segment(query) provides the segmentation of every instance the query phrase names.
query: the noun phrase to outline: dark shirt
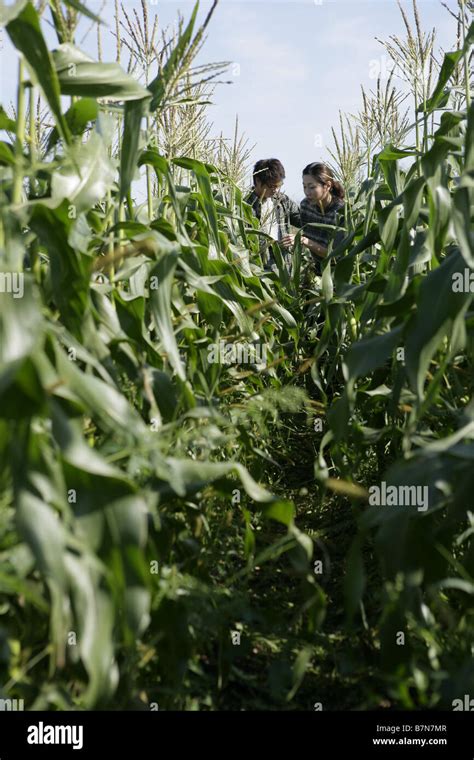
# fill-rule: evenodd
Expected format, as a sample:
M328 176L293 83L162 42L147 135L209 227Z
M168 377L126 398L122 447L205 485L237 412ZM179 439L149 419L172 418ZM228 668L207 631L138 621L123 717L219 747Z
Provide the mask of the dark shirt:
M300 205L301 224L303 228L303 234L311 240L322 246L327 247L334 234L331 229L309 226L312 224L319 224L332 225L335 229L339 226L344 224L344 201L338 198L334 198L330 205L323 212L318 205L311 203L306 197ZM317 275L321 273L321 269L322 259L314 255ZM336 237L335 243L339 242Z

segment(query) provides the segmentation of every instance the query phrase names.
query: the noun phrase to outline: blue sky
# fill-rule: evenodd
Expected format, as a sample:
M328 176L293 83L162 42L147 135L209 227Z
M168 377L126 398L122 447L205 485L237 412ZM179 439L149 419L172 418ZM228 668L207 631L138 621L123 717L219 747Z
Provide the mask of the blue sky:
M207 40L198 62L229 60L234 64L225 77L233 83L217 87L209 114L216 134L232 135L236 115L251 144L258 143L252 155L253 159L277 156L285 164L287 178L284 189L296 200L301 200L301 170L307 162L328 159L327 147L332 145L331 126L337 125L339 111L356 112L361 105L360 84L368 91L376 85L370 74L376 59L382 68L388 61L385 51L374 37L387 38L389 34L404 35L403 23L395 0L282 0L221 0L210 25ZM454 21L438 0L418 0L423 29L437 28L439 46L447 50L454 48L455 32ZM8 38L0 52L0 101L5 105L14 98L16 69ZM150 17L157 13L161 28L173 23L179 10L187 19L194 5L186 0L147 0ZM103 32L103 59L115 60L115 41L106 27ZM80 47L96 57L95 31L92 31ZM101 17L113 26L113 1L107 0ZM126 10L140 9L139 0L125 0ZM78 44L90 22L83 20L76 37ZM201 0L200 16L204 17L211 4L210 0ZM102 4L99 0L86 0L88 6L97 12ZM411 1L402 3L411 17ZM447 0L449 7L455 8L456 0ZM48 35L53 47L55 38L52 32Z

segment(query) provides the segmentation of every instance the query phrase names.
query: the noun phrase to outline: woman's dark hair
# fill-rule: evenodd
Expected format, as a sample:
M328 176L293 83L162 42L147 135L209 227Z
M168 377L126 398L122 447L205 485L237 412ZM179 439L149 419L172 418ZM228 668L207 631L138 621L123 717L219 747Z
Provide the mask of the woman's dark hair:
M303 175L311 175L315 180L321 184L331 183L331 194L343 201L345 197L345 192L341 183L334 178L334 174L331 168L327 164L315 162L306 166L303 171Z
M256 178L258 178L262 184L267 185L277 183L285 179L285 171L281 162L276 157L264 160L260 160L254 165L253 176L254 183Z

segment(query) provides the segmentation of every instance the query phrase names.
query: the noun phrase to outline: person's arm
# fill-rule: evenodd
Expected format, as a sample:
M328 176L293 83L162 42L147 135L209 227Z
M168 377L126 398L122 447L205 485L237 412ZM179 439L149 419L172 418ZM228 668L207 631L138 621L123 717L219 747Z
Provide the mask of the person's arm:
M312 240L305 236L301 236L301 241L302 245L306 246L311 252L319 258L325 258L327 255L327 247L324 246Z

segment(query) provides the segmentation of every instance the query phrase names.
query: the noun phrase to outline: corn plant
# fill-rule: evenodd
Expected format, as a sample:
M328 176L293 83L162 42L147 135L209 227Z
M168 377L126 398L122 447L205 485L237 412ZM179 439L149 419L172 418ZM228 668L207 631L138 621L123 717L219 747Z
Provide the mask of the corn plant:
M445 55L436 80L417 101L417 122L442 114L432 135L412 145L391 144L396 137L375 109L370 176L359 184L367 149L358 127L340 115L343 132L334 152L351 195L342 238L332 241L319 290L305 290L296 272L266 273L259 256L262 234L239 185L248 155L239 135L203 162L189 144L164 154L159 131L191 98L203 96L216 69L191 68L212 16L196 29L197 7L160 48L156 68L148 13L115 19L116 61L96 61L75 46L76 20L81 13L100 29L100 20L77 0L50 3L59 46L50 52L42 33L47 4L18 3L2 10L2 21L19 57L19 84L14 110L0 110L0 126L10 138L0 142L0 609L0 696L24 698L29 709L149 708L155 702L166 709L217 709L251 703L254 708L303 709L319 680L315 664L325 641L328 665L328 697L359 665L341 661L335 639L362 644L374 679L351 697L350 707L443 707L470 685L473 574L471 513L473 409L472 212L474 113L468 84L463 110L449 108L450 87L471 53L474 27L465 28L459 49ZM426 509L378 507L367 501L371 487L428 489ZM315 557L330 558L328 534L342 540L342 572L328 581L317 574ZM305 528L329 510L344 511L344 535L334 524L309 536ZM147 209L134 202L132 182L144 167L147 172ZM130 41L127 70L121 66L128 36L136 35L146 57L138 58ZM38 115L38 95L49 112L45 135ZM322 429L311 424L316 413L325 421ZM284 578L269 604L277 576Z
M258 248L258 227L239 190L221 171L190 156L164 156L152 140L140 144L141 122L162 124L185 92L190 62L209 20L193 34L197 8L166 50L159 72L140 81L115 63L95 62L74 46L72 32L51 53L46 47L38 14L30 2L4 10L6 29L21 59L18 99L12 119L2 110L2 124L15 138L1 143L1 261L6 283L21 282L23 293L2 291L1 393L5 412L0 423L2 500L2 594L9 602L7 640L29 640L29 646L9 651L2 673L2 694L27 693L30 707L90 708L117 702L130 705L132 668L153 657L163 704L187 706L193 694L188 664L217 652L219 690L223 689L233 657L230 630L247 616L245 586L255 567L284 555L293 563L302 588L298 616L310 630L319 625L325 596L308 570L313 545L295 525L292 501L261 486L264 447L258 445L258 431L278 428L280 414L305 410L306 396L301 389L285 388L276 369L286 358L283 346L298 343L298 325L287 307L292 298L250 257ZM222 541L222 530L208 529L215 512L236 510L241 558L228 572L227 590L213 569L215 549ZM38 87L54 122L46 143L28 134L26 101ZM157 177L156 193L144 224L130 194L132 178L142 165ZM233 363L210 357L222 346L244 350L247 358ZM58 31L72 9L86 11L78 3L53 6ZM261 547L255 537L254 520L275 522ZM29 622L14 617L23 601L28 606ZM59 96L71 95L72 103L64 113ZM114 141L118 112L122 125L119 142ZM187 185L176 186L174 174L180 170ZM69 678L75 683L72 692L64 688ZM202 563L208 546L210 563ZM27 673L35 673L32 689Z
M361 615L366 631L375 625L380 632L379 668L384 672L392 699L408 708L447 705L462 688L471 688L469 633L472 584L471 512L467 493L472 486L473 300L472 184L474 135L474 110L467 97L462 111L446 108L451 78L470 54L474 30L472 24L460 49L445 55L436 86L417 98L417 117L423 122L442 111L428 151L424 139L411 146L386 145L374 156L374 168L354 203L347 237L332 253L324 271L320 315L321 328L311 373L327 407L328 428L322 439L315 467L322 484L338 493L346 493L357 516L359 528L347 558L346 593L348 623ZM409 506L360 506L380 484L401 489L426 489L426 504L417 509ZM367 547L379 554L381 582L369 584L365 568ZM368 585L380 602L375 610L364 592ZM405 630L404 647L396 636Z

